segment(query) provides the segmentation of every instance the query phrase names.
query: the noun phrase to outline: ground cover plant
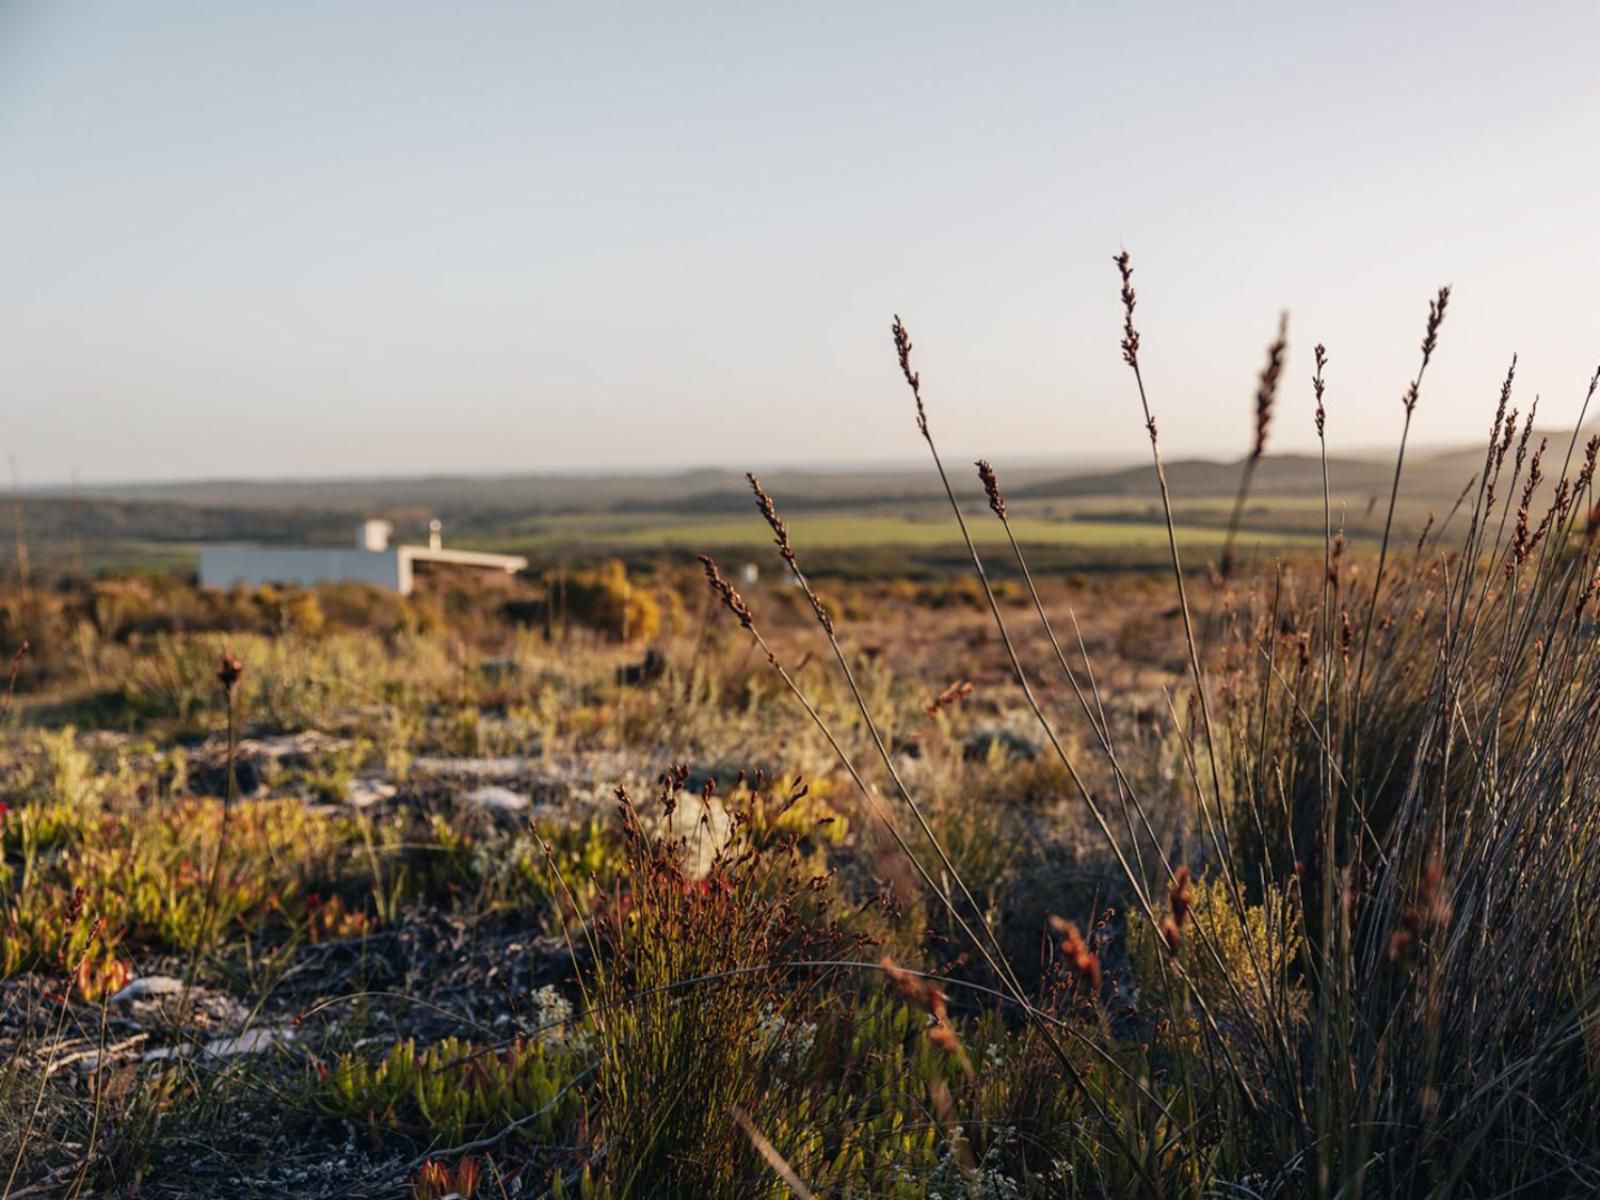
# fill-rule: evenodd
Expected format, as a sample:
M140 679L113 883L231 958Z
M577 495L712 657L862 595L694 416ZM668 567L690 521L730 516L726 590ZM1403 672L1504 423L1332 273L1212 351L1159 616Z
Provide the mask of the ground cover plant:
M6 683L0 789L0 1195L281 1196L896 1197L1588 1195L1600 1188L1600 958L1589 917L1600 874L1597 630L1600 514L1592 489L1600 438L1540 436L1516 391L1515 363L1486 389L1487 444L1454 501L1417 526L1404 506L1405 434L1366 541L1345 540L1325 448L1319 497L1296 508L1292 538L1263 542L1244 519L1275 423L1306 421L1325 445L1339 430L1337 356L1316 345L1309 375L1290 376L1286 323L1267 346L1232 496L1206 508L1206 539L1184 538L1144 370L1131 260L1117 257L1130 417L1148 428L1161 573L1073 579L1041 569L998 467L939 459L937 393L898 318L891 341L967 573L869 581L813 568L804 522L750 475L750 527L773 546L755 584L718 561L592 564L493 589L439 587L407 600L350 589L203 594L171 576L110 576L5 592ZM1407 432L1444 341L1451 295L1429 302L1414 376L1395 388Z

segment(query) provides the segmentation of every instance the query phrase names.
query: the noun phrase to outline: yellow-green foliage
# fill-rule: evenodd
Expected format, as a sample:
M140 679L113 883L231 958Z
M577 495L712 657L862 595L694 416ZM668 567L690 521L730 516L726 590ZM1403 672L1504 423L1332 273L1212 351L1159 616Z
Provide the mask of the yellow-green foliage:
M786 1028L767 1052L773 1078L793 1071L799 1085L790 1087L788 1109L767 1134L814 1186L835 1194L922 1197L925 1174L940 1162L947 1138L935 1120L916 1120L913 1114L930 1100L931 1088L960 1086L960 1070L955 1060L926 1038L927 1016L875 988L829 1014L834 1018L803 1060L790 1061L796 1031Z
M289 594L284 600L283 611L285 625L301 635L313 636L321 632L326 624L326 617L315 592L296 591Z
M1198 880L1191 885L1191 927L1182 933L1176 954L1179 963L1210 1011L1229 1021L1266 1032L1276 1020L1299 1021L1306 1011L1308 996L1295 974L1304 938L1299 905L1276 888L1269 887L1261 905L1246 905L1242 913L1221 878ZM1130 913L1128 933L1130 964L1147 1000L1184 1009L1186 988L1173 971L1163 971L1160 959L1170 953L1163 935L1136 911Z
M419 1051L413 1038L399 1043L376 1065L351 1052L341 1056L326 1075L323 1102L331 1112L453 1144L505 1128L511 1122L534 1117L518 1128L521 1136L548 1144L575 1119L582 1101L573 1085L581 1066L578 1054L561 1044L520 1038L504 1048L479 1047L460 1039L449 1038Z
M473 853L462 832L435 818L435 840L469 871L475 871L478 902L486 908L534 914L547 934L562 935L566 921L584 918L604 896L618 887L625 868L622 847L614 824L597 815L582 823L545 827L507 839L490 853Z
M547 577L546 583L557 615L594 630L614 641L644 640L654 636L660 630L663 616L661 605L655 596L639 587L629 579L625 564L618 560L609 560L592 569Z
M44 754L44 782L50 799L65 805L84 806L97 803L107 782L95 774L93 758L77 745L77 731L70 725L58 731L41 731L39 738Z
M797 776L776 781L775 787L758 791L748 788L736 789L728 798L728 804L746 814L752 837L763 842L773 837L790 836L802 841L834 846L843 845L848 839L851 827L848 816L832 802L838 800L838 787L828 779L804 780ZM803 793L797 801L789 799L803 788Z
M174 950L192 949L200 939L240 926L298 922L304 909L304 879L327 872L349 855L357 836L352 820L318 815L297 801L244 804L231 814L227 856L219 877L213 918L205 920L211 865L215 860L221 817L221 803L187 800L158 809L88 815L83 808L55 801L12 809L6 816L3 842L6 870L0 873L0 976L61 962L61 947L89 922L99 925L94 955L113 955L124 940Z

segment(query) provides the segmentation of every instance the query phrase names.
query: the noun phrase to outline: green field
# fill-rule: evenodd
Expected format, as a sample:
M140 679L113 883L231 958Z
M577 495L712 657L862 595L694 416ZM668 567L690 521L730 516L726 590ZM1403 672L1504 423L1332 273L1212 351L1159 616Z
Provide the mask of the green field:
M625 549L678 547L683 549L758 547L770 544L771 535L759 518L696 517L679 514L632 514L625 516L555 518L540 522L536 530L505 539L484 539L514 552L536 553L577 546ZM885 547L928 548L959 546L962 534L953 519L879 513L826 512L801 514L788 521L796 547L833 550ZM1099 549L1165 547L1166 531L1161 523L1112 520L1017 517L1010 522L1017 539L1025 545L1080 547ZM1238 538L1242 547L1259 546L1295 550L1320 546L1321 538L1306 534L1246 530ZM1186 525L1179 528L1180 545L1200 549L1221 547L1227 535L1221 526ZM985 513L968 516L968 528L978 545L1003 546L1007 536L998 522Z

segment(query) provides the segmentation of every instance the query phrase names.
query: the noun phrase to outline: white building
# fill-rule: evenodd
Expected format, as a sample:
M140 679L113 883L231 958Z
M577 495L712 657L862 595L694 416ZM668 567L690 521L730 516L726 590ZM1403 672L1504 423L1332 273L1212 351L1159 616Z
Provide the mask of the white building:
M237 585L258 586L266 584L313 586L320 583L359 582L407 595L413 591L416 563L494 570L511 575L528 567L524 557L443 549L439 521L431 524L429 546L390 545L391 523L371 518L360 525L353 548L234 546L206 546L200 551L199 580L202 587L225 589Z

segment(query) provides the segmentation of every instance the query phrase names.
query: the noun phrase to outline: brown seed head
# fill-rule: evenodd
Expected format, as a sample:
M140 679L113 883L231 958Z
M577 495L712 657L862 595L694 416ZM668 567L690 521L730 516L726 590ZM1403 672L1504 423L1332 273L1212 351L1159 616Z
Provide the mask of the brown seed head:
M908 332L897 313L891 327L898 360L904 377L914 397L917 413L917 422L919 430L926 439L929 435L924 403L920 393L920 376L912 367L910 356L913 347Z
M709 555L702 554L697 556L702 565L709 585L745 629L753 629L753 614L738 592L722 574L717 564Z
M1181 944L1182 932L1180 927L1172 917L1163 918L1161 929L1162 936L1170 951L1175 953Z
M1259 459L1264 453L1286 349L1287 325L1287 312L1281 314L1277 336L1268 348L1266 363L1260 375L1255 406L1255 425L1252 458Z
M1587 440L1585 451L1585 457L1573 490L1573 498L1576 499L1587 491L1592 483L1597 461L1597 454L1600 454L1600 435L1596 435Z
M1423 358L1423 366L1427 365L1437 345L1438 332L1442 324L1451 292L1450 285L1439 287L1436 300L1430 302L1428 318L1425 335L1421 346Z
M1496 468L1502 464L1516 435L1517 425L1519 414L1517 409L1512 408L1508 414L1503 425L1500 443L1496 450Z
M759 511L774 533L775 543L784 559L792 566L796 560L785 523L776 512L774 503L756 476L752 473L747 472L746 477L755 497Z
M880 966L908 1002L925 1010L939 1022L943 1023L947 1015L947 1007L943 991L931 982L899 966L892 958L885 956L880 961Z
M1315 419L1316 427L1319 438L1325 436L1325 419L1324 394L1325 388L1324 371L1328 361L1324 345L1319 342L1314 348L1315 371L1313 377L1313 385L1316 402Z
M992 464L986 460L978 460L975 464L984 487L991 509L1003 522L1007 516L1006 502L1000 490L996 474Z
M1432 530L1436 520L1434 512L1429 511L1425 523L1416 543L1416 552L1420 555L1426 545L1428 537Z
M223 689L227 700L231 703L244 670L242 662L229 650L225 649L221 655L217 678Z
M1498 437L1502 423L1506 415L1513 388L1518 358L1514 353L1501 388L1494 423L1491 430L1490 443L1492 447Z
M1174 877L1169 888L1169 907L1173 919L1180 928L1187 923L1192 907L1193 896L1191 875L1187 866L1179 866L1174 873Z
M1527 458L1527 450L1535 424L1537 409L1540 397L1536 396L1533 403L1530 407L1530 412L1518 440L1518 446L1514 462L1514 469L1519 474Z
M834 632L834 623L824 604L799 569L786 526L777 512L770 496L753 473L747 473L746 477L750 484L760 511L774 533L775 543L801 587L819 622L830 635Z
M1091 989L1098 993L1102 979L1102 970L1097 957L1091 950L1076 923L1052 915L1049 919L1050 926L1062 938L1060 949L1067 962L1078 976L1090 985Z
M1131 282L1132 269L1130 255L1123 250L1114 260L1118 268L1122 283L1121 298L1124 310L1124 326L1121 347L1125 363L1137 371L1138 365L1139 335L1133 324L1133 315L1136 304L1136 294Z
M949 685L924 708L930 717L970 697L975 689L971 680L959 680Z

